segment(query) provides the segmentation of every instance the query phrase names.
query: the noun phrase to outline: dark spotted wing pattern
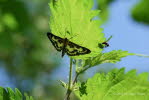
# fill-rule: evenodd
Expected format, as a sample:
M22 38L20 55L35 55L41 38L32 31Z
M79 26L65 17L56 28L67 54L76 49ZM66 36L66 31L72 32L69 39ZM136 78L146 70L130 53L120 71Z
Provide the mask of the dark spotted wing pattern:
M53 35L53 34L48 32L47 35L49 39L53 45L56 49L57 51L61 51L63 47L63 39L57 36Z
M76 56L80 55L89 54L91 51L88 49L84 47L78 45L72 42L71 42L67 39L66 38L64 39L54 35L53 34L48 32L47 35L50 40L55 48L56 48L57 51L62 51L62 50L68 54L66 55L72 56Z
M66 51L69 56L75 56L80 55L89 54L91 51L88 49L84 47L78 45L69 41L66 47L65 48Z

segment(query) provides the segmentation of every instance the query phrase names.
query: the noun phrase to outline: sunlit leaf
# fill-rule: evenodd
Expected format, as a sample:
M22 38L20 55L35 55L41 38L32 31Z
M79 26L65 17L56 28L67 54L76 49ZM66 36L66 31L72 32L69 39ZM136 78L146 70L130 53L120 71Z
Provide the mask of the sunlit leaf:
M102 33L102 29L100 28L99 27L101 23L99 20L93 20L93 18L99 14L99 11L97 10L91 10L91 9L93 5L93 1L91 0L60 0L53 2L52 0L50 4L49 3L51 13L50 20L50 29L52 33L53 34L62 38L66 38L72 42L73 42L81 46L88 48L92 52L89 54L78 56L73 56L73 58L80 58L93 57L97 56L102 50L102 49L98 47L98 43L101 43L105 41L104 34Z
M83 85L78 85L81 90L82 87L84 91L79 90L75 92L76 94L80 99L81 100L148 100L149 98L149 88L148 74L146 73L139 74L139 76L136 75L136 71L134 70L130 71L125 74L124 72L124 68L123 68L119 70L115 69L109 72L108 74L100 73L95 74L92 78L88 79L86 83ZM133 77L130 77L131 76Z
M113 51L107 53L99 54L97 57L93 58L92 63L91 61L91 66L95 66L99 64L106 63L115 63L119 61L124 57L131 55L136 55L133 53L128 53L128 51L117 50L113 50Z

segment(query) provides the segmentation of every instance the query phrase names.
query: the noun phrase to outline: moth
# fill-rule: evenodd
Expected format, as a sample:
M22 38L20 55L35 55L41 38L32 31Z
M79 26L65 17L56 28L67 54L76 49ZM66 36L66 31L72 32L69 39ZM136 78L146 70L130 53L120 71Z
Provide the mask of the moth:
M98 44L98 46L102 49L109 46L109 43L107 43L112 37L111 35L105 42L101 43Z
M91 51L87 48L74 43L70 41L66 38L62 38L53 34L49 32L47 32L47 35L52 44L56 49L57 51L62 52L62 58L65 54L65 53L70 56L74 56L83 55L91 53Z

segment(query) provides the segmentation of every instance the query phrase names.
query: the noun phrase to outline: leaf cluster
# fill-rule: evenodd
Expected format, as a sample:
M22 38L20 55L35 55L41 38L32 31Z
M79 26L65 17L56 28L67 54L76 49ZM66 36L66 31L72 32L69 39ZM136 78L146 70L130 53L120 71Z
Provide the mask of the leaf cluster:
M23 97L22 93L17 89L16 87L14 92L11 88L7 87L9 88L5 89L1 87L0 88L0 100L34 100L32 96L28 96L25 92ZM26 99L23 99L24 98Z
M148 73L143 73L138 75L136 74L136 70L132 70L126 73L124 68L120 69L115 69L109 72L108 74L100 73L95 74L92 78L88 79L87 82L80 83L78 84L79 90L74 93L81 99L79 100L148 100L149 98L149 90Z
M86 60L83 61L85 62L81 62L83 63L77 66L83 66L81 67L77 67L77 71L78 73L82 73L83 72L89 68L99 65L105 63L115 63L121 61L121 59L130 55L136 55L134 53L130 53L127 51L117 50L115 50L105 53L98 54L96 57L93 57Z

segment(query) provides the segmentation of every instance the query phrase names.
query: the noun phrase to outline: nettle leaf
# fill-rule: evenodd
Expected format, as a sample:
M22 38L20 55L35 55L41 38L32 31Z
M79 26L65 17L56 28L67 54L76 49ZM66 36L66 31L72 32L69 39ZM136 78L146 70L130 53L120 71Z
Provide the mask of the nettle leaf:
M23 100L25 99L23 99L23 96L21 92L20 92L16 87L14 92L10 87L9 89L9 87L5 89L1 87L0 88L0 100ZM27 98L24 100L29 100L33 100L33 98L32 97L27 95L28 94L25 94L25 98Z
M137 75L136 74L136 70L132 70L126 73L124 73L124 68L123 68L119 70L117 69L115 69L108 73L109 74L99 73L95 74L92 78L88 79L86 83L82 85L78 85L80 89L75 92L75 93L80 99L81 100L148 100L149 98L149 88L148 73L144 73ZM81 88L84 91L80 91Z
M93 0L60 0L54 1L52 0L49 5L50 7L51 14L50 19L50 29L53 34L62 38L66 38L70 41L84 47L88 48L92 52L89 54L77 56L70 56L73 58L80 58L82 59L90 57L94 57L101 53L102 49L98 47L98 44L104 42L105 40L104 34L102 32L103 29L98 27L102 24L101 23L99 20L93 20L93 18L99 14L99 10L91 10L93 5Z
M117 50L113 50L113 51L106 53L100 54L96 57L92 59L91 64L91 66L95 66L99 64L108 63L115 63L121 60L121 58L131 55L136 55L133 53L128 53L128 51Z

